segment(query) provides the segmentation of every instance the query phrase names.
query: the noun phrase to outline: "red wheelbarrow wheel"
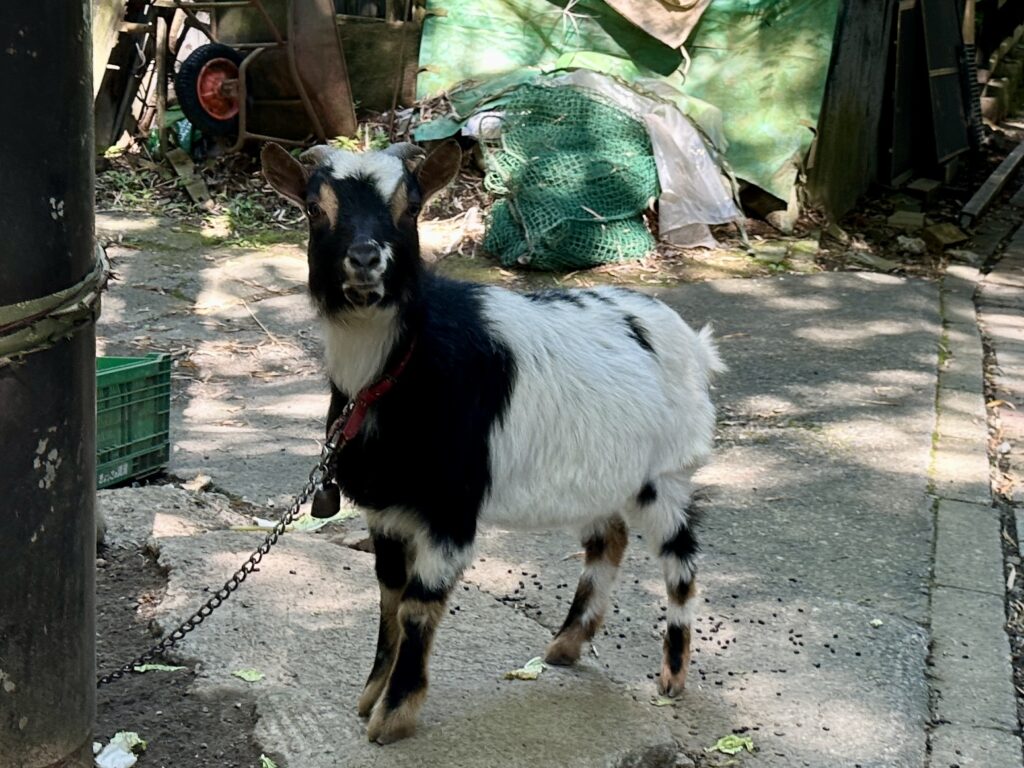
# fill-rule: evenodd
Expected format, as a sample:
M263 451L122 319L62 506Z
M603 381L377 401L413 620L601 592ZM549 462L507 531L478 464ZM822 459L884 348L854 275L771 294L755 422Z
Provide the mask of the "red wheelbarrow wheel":
M183 61L175 78L175 88L179 104L184 114L196 128L207 135L228 135L237 133L240 99L239 68L243 60L242 54L229 46L221 44L209 44L199 47Z

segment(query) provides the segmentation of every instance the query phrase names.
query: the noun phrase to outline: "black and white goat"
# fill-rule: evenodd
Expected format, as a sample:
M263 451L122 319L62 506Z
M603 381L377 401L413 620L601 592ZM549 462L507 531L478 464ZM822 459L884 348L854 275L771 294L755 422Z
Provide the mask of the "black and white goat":
M627 541L627 523L642 530L662 563L669 603L658 691L674 697L684 688L690 654L692 620L696 604L695 559L697 544L689 515L692 475L710 453L714 421L708 378L722 367L707 329L695 333L667 305L644 295L615 287L520 294L499 288L448 280L428 271L420 259L416 217L426 201L455 177L462 159L458 145L448 141L428 155L406 143L381 152L354 154L321 147L306 153L313 165L304 165L273 143L262 151L263 171L273 188L305 210L309 226L309 290L322 321L331 391L329 427L348 403L392 371L394 388L371 405L359 432L339 452L336 477L343 492L365 511L375 550L381 614L376 658L357 707L361 716L369 716L368 739L384 744L411 734L427 690L427 656L447 598L472 558L478 525L537 528L567 526L579 531L586 550L585 566L566 620L546 651L548 663L572 664L601 624Z

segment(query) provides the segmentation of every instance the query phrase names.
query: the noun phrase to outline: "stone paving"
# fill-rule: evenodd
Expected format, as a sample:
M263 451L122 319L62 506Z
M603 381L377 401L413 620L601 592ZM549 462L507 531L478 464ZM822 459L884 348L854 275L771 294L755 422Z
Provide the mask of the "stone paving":
M988 268L987 272L959 265L949 267L943 283L944 362L939 371L938 412L935 470L937 506L934 586L932 598L933 676L936 722L932 732L932 764L936 766L1020 766L1020 728L1008 643L1004 628L1007 618L1006 595L1020 565L1021 505L1024 500L1024 302L1024 214L1018 201L1024 198L1024 184L1020 184L1009 205L998 206L980 224L969 247ZM981 456L998 458L999 467L994 472ZM998 494L994 505L986 490L994 485Z

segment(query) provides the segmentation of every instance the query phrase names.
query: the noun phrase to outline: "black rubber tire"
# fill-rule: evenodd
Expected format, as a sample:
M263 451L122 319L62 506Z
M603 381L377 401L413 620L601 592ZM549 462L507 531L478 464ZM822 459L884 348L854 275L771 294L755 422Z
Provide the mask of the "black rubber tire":
M227 45L212 43L201 46L191 53L181 64L175 78L175 89L179 105L193 126L206 135L223 136L236 134L238 130L238 115L225 119L219 119L208 113L200 103L197 90L198 78L203 67L211 60L221 58L229 60L240 66L244 58L241 53Z

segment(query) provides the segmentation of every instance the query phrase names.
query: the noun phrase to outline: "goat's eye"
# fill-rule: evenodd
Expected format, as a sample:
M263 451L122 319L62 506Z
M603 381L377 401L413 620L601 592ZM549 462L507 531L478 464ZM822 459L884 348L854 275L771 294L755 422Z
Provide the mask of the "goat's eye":
M307 214L310 219L316 219L323 215L323 210L319 204L315 202L311 202L307 204L306 211Z

